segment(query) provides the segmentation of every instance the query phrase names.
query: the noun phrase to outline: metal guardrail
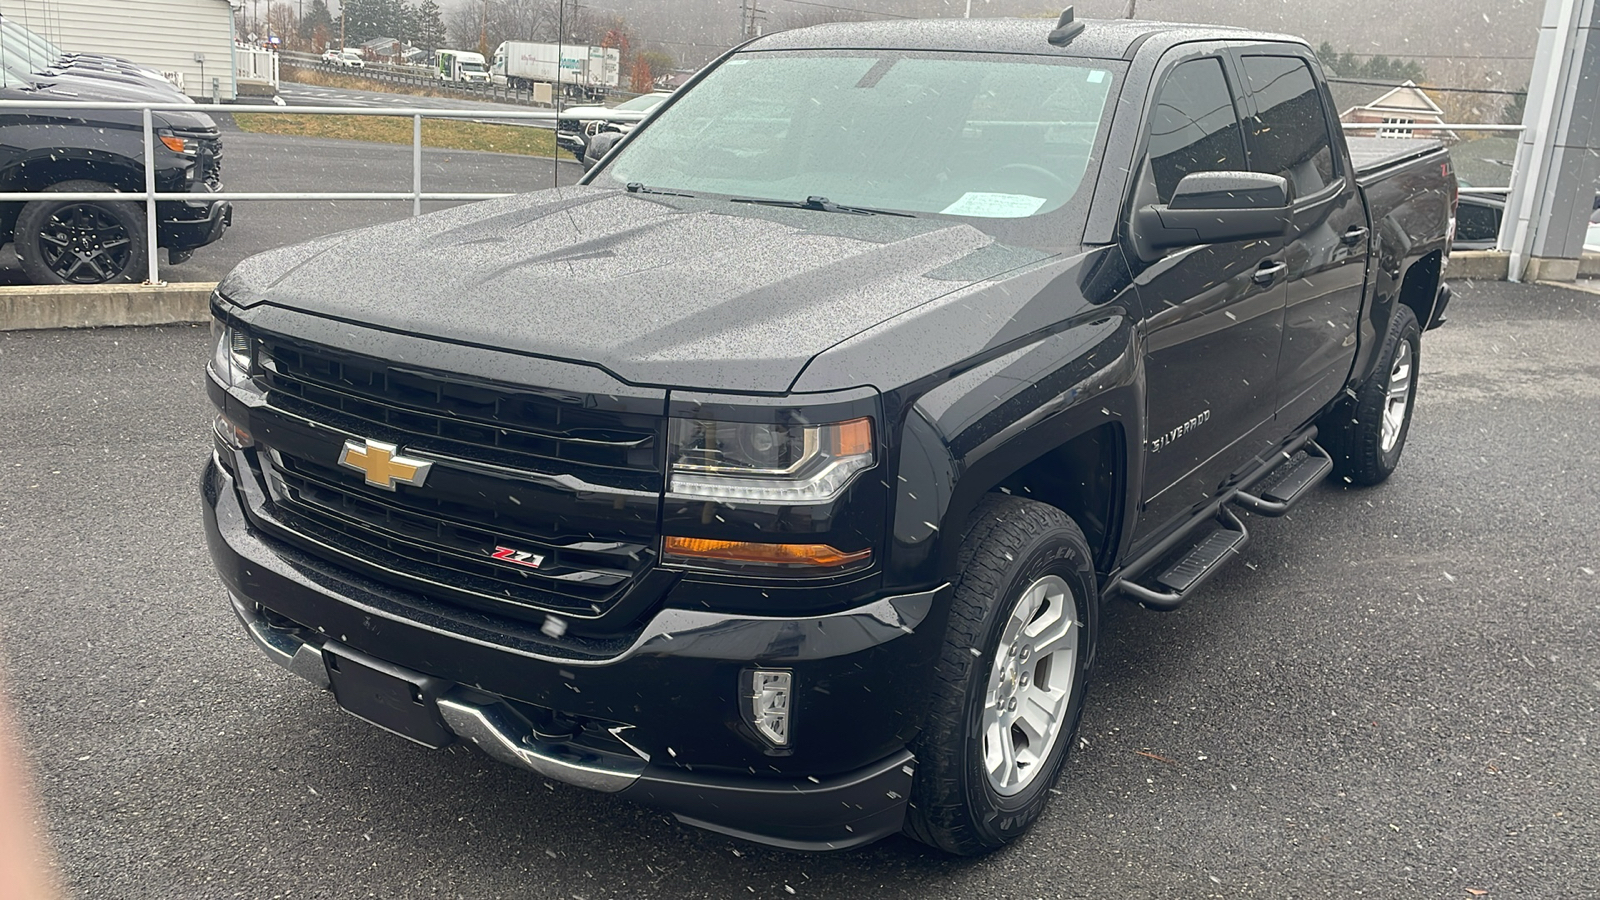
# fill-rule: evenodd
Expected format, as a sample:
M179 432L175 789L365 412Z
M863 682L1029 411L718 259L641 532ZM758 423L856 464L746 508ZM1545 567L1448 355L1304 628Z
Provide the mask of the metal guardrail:
M1376 123L1340 122L1346 133L1354 131L1371 131L1376 136L1402 138L1409 137L1411 132L1461 131L1466 132L1496 132L1521 134L1525 129L1524 125L1447 123L1441 124L1413 123ZM1458 193L1462 195L1507 195L1510 189L1509 184L1505 187L1460 187Z
M506 192L429 192L422 189L422 122L423 118L521 120L555 122L558 113L553 110L470 110L462 109L330 107L188 103L71 103L73 109L141 112L144 153L144 192L51 192L47 199L67 201L126 201L141 197L146 209L148 276L146 284L159 284L157 202L206 200L381 201L412 200L412 216L420 215L422 201L477 201L511 196ZM156 190L155 157L150 151L155 139L153 112L166 110L195 112L398 117L413 118L411 191L327 192L276 191L272 192L161 192ZM1489 131L1522 132L1523 125L1418 124L1403 126L1412 131ZM0 202L28 202L41 199L41 192L0 192ZM37 109L45 105L34 101L0 100L0 111ZM1342 123L1345 131L1394 129L1383 123ZM1509 188L1464 188L1460 193L1505 194ZM47 104L50 109L59 109L61 104Z
M0 202L27 202L42 199L73 201L127 201L142 197L146 210L148 273L146 284L160 284L158 261L157 202L206 200L278 200L311 201L353 200L412 200L412 216L420 215L422 201L477 201L511 196L507 193L424 192L422 174L422 118L555 121L556 112L547 110L485 110L402 108L288 107L273 105L107 102L103 103L71 103L72 109L141 111L144 153L144 191L140 192L0 192ZM413 119L411 191L337 192L229 192L161 192L156 190L155 157L150 151L155 139L153 112L167 110L193 112L337 115L409 117ZM32 101L0 100L0 111L37 109L47 105ZM63 104L47 104L49 109L60 109Z
M548 108L556 106L591 105L604 102L608 98L626 100L640 95L621 89L571 83L564 84L562 93L552 90L552 100L548 102L537 100L533 89L488 81L475 83L444 81L433 67L373 62L366 62L360 67L346 66L324 60L321 56L293 51L282 51L278 54L282 65L332 75L385 84L403 85L457 94L462 97Z

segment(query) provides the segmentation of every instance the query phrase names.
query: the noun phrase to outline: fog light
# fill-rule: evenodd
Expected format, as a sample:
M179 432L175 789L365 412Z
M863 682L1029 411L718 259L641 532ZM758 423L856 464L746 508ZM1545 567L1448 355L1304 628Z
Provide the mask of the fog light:
M237 450L247 448L253 445L253 439L249 433L236 425L222 414L218 414L214 421L214 433L221 442L228 447Z
M790 723L792 674L788 671L774 670L754 670L749 673L749 681L745 695L747 717L759 735L776 747L787 747L790 741Z

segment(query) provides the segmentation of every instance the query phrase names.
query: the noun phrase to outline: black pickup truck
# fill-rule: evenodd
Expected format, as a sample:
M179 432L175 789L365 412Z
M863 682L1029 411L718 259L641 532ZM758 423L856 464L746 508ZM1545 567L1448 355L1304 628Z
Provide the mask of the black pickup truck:
M1039 814L1075 738L1104 601L1121 594L1155 610L1177 608L1248 539L1243 513L1279 516L1331 472L1340 484L1374 485L1396 468L1411 418L1421 331L1441 323L1456 182L1437 144L1378 141L1352 160L1312 52L1299 40L1216 27L1071 20L843 23L762 37L729 52L611 149L582 185L473 205L277 250L244 262L218 287L209 388L219 414L201 485L209 547L242 624L268 656L333 693L346 711L430 748L461 740L537 774L667 808L684 822L792 849L848 848L899 831L958 854L984 853L1020 835Z

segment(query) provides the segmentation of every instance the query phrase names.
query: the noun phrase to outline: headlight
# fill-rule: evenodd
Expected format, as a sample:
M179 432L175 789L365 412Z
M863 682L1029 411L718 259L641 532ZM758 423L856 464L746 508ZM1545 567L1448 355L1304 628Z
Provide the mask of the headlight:
M213 355L209 365L220 381L229 387L243 384L251 374L252 358L252 343L248 335L241 330L228 325L220 319L212 318Z
M672 457L669 490L673 495L758 503L811 504L832 501L857 473L873 466L875 459L871 418L859 418L834 424L756 423L676 418L672 420Z

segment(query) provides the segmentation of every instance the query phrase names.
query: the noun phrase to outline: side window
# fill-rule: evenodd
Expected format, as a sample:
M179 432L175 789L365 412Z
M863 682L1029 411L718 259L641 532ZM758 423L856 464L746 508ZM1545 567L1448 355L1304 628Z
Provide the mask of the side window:
M1315 194L1333 182L1335 177L1330 135L1322 99L1307 63L1298 57L1268 56L1244 56L1243 67L1259 113L1247 123L1252 149L1252 169L1256 172L1279 175L1289 180L1294 198Z
M1157 187L1158 203L1168 203L1178 183L1184 176L1196 172L1247 170L1242 131L1220 60L1212 57L1185 61L1172 69L1161 87L1151 116L1148 152L1150 168Z

